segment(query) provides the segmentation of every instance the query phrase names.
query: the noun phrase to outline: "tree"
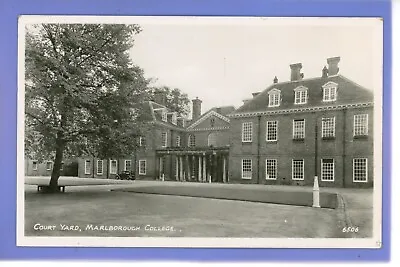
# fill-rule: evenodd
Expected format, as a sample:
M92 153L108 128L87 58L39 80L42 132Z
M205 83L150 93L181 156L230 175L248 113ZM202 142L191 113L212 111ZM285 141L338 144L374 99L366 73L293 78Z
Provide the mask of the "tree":
M157 94L162 94L165 100L165 104L167 108L168 108L172 111L177 112L179 116L184 116L184 117L188 115L190 110L189 105L190 101L187 94L182 92L180 89L176 88L172 88L165 86L161 86L159 87L153 87L150 93L151 97L153 100L155 99Z
M26 77L25 90L25 107L26 127L29 131L26 137L26 152L32 151L39 148L47 155L54 155L54 163L49 186L50 191L57 191L61 165L64 153L76 154L79 146L83 144L97 144L92 149L100 155L118 154L122 151L121 147L123 142L117 142L115 138L128 139L139 132L139 126L135 119L135 104L142 100L147 88L148 82L144 77L143 70L131 62L128 52L134 44L134 36L141 31L139 25L73 24L39 24L27 29L25 55ZM112 139L114 147L110 150L106 150L103 140Z

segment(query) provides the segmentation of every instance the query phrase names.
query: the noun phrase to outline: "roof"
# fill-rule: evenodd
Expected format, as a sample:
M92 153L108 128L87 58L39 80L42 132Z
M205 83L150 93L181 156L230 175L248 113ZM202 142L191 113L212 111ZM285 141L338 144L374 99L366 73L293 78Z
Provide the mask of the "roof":
M361 86L341 75L336 75L334 76L313 78L296 81L291 81L273 84L266 88L266 89L237 109L234 114L258 111L263 111L281 109L296 109L305 107L328 106L358 103L373 102L373 92ZM322 86L329 82L333 82L338 84L337 91L337 100L333 102L323 102L323 91ZM306 104L294 104L294 95L295 97L294 89L300 86L308 87L308 99ZM279 107L268 107L269 94L267 93L274 89L278 89L281 93L281 102Z
M191 121L190 126L189 124L188 128L192 128L194 127L203 121L207 118L213 115L214 115L221 118L223 120L227 122L229 122L229 117L228 119L227 115L230 114L235 111L235 107L233 106L223 106L219 107L214 107L209 110L200 116L197 120Z

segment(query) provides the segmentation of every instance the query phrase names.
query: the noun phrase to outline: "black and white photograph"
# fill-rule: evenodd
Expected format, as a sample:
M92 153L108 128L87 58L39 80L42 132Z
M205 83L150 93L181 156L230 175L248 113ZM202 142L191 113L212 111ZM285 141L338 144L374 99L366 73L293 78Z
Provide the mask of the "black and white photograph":
M326 18L210 17L25 16L19 18L18 45L18 169L17 190L17 246L151 247L360 248L380 248L382 244L382 102L383 72L383 21L378 18Z

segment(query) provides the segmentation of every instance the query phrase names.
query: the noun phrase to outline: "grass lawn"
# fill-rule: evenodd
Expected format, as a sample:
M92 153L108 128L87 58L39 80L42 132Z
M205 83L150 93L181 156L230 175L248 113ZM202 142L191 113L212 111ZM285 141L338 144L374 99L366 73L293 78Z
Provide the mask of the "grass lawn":
M165 237L172 236L197 237L300 237L306 238L319 237L344 237L341 231L342 223L337 215L337 210L331 209L316 209L308 207L304 207L237 201L134 193L126 192L107 191L112 188L120 187L123 185L93 186L68 188L65 194L39 194L35 192L35 186L25 185L25 235L30 236L159 236ZM128 226L137 230L125 231L118 231L85 230L87 225ZM59 224L78 226L81 231L62 231ZM38 223L43 226L54 225L54 230L33 230ZM154 231L147 226L164 227L164 231Z

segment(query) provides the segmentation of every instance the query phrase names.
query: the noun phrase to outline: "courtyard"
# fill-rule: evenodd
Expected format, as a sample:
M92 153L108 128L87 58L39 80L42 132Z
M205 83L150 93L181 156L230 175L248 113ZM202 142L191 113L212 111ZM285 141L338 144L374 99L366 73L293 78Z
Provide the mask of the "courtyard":
M321 188L321 192L338 192L345 204L345 208L315 208L303 206L286 205L200 197L190 197L190 192L185 196L180 196L175 193L166 194L165 188L186 187L186 192L215 191L237 194L238 190L252 194L274 192L294 192L309 191L313 188L305 187L273 186L230 184L209 184L151 181L120 181L92 179L92 184L77 185L83 178L60 179L60 183L74 184L76 186L67 186L66 192L61 194L37 194L35 185L25 184L25 236L80 236L137 237L252 237L275 238L281 237L306 238L327 238L372 237L372 190ZM349 223L360 228L356 236L342 232L343 227ZM164 188L161 192L158 188Z

